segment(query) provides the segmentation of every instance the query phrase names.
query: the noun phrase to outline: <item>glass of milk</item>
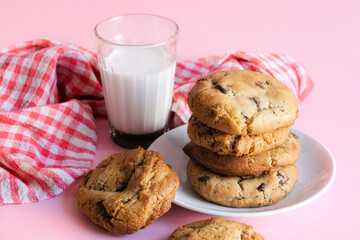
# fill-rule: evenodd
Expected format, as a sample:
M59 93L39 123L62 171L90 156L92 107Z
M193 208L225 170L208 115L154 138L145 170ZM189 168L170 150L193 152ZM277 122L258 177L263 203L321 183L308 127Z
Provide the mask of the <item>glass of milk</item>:
M104 20L97 24L94 31L97 41L98 64L100 71L109 123L111 136L115 143L126 148L135 148L139 146L146 148L158 137L167 130L172 100L176 61L176 44L179 28L174 21L160 16L145 14L127 14Z

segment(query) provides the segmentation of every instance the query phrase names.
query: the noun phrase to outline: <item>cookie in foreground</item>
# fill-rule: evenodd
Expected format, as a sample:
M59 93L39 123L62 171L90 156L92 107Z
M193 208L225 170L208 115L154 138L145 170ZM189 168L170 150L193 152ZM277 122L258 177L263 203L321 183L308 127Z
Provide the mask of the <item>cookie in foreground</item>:
M178 228L170 235L169 240L194 240L201 239L214 240L218 239L225 240L232 240L236 239L247 240L263 240L264 238L258 233L253 231L253 228L243 223L240 223L232 220L228 220L220 218L211 218L197 221L183 226Z
M111 155L85 176L80 184L77 199L78 205L81 211L96 224L115 234L130 234L146 227L152 223L170 209L176 191L179 186L179 179L174 170L166 164L159 153L145 150L139 147L139 148Z

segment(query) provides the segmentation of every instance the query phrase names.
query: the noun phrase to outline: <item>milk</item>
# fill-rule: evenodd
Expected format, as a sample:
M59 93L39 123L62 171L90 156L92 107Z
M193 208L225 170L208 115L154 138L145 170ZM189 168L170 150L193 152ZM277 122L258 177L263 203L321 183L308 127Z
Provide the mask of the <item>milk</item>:
M100 70L105 97L106 106L110 123L116 130L129 134L140 135L153 133L164 128L168 121L172 100L173 88L176 63L166 52L159 48L147 48L136 50L118 49L114 50L106 57L103 60L99 59Z

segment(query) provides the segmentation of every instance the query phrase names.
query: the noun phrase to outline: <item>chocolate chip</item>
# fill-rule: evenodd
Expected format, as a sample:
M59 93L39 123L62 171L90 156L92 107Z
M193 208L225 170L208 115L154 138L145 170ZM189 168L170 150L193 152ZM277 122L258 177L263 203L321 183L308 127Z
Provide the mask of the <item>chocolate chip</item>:
M264 182L260 184L257 188L258 191L264 191L266 187L266 182L265 184Z
M203 176L199 178L198 181L201 182L205 182L211 178L208 176Z
M255 86L256 85L261 88L264 89L264 85L263 84L265 83L261 82L255 82Z
M270 85L270 82L268 81L263 82L259 81L258 81L254 83L256 84L254 85L256 85L261 88L264 89L265 87L265 85Z
M88 172L85 176L83 182L84 180L84 184L85 186L88 182L92 173L92 170Z
M98 209L97 207L98 212L102 215L104 219L110 223L111 223L110 221L112 217L110 216L106 210L106 209L103 203L105 201L103 200L102 200L98 202L97 205Z
M215 85L215 88L219 90L224 94L228 93L227 92L227 90L223 88L223 87L219 85Z
M288 182L289 179L285 172L286 171L281 170L280 169L277 173L278 180L280 185L284 185L287 181Z

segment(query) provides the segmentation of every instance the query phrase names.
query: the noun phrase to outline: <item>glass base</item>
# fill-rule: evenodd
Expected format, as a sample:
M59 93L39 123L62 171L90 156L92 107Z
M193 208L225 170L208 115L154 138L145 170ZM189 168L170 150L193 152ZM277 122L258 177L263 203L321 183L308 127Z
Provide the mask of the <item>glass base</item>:
M130 149L136 148L139 146L144 147L142 148L147 149L154 140L156 139L168 130L168 128L166 125L164 128L153 133L140 135L128 134L115 129L113 126L110 126L110 135L113 141L118 145L125 148Z

